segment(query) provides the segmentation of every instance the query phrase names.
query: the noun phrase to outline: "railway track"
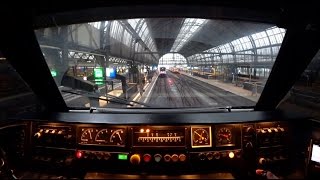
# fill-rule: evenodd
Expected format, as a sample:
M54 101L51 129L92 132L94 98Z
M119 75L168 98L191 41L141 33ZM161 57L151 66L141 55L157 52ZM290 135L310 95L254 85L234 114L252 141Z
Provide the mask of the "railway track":
M151 96L149 103L159 106L168 107L198 107L217 106L221 107L230 106L250 106L254 104L254 102L247 99L224 90L204 82L199 81L192 78L184 75L167 72L167 78L158 78Z
M199 92L205 95L218 103L218 106L250 106L254 105L254 102L252 101L232 93L219 88L208 83L199 81L187 76L183 75L178 75L180 78L184 79L186 84L187 84Z

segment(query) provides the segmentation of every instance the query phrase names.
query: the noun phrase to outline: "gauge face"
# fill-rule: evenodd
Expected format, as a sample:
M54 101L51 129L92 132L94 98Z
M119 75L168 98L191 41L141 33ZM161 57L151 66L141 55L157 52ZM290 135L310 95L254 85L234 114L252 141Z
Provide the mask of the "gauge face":
M209 126L205 126L203 127L191 127L192 137L192 148L207 147L212 147L211 138L211 127Z
M111 134L112 133L109 139L110 144L117 145L123 145L124 143L124 137L125 139L124 135L125 137L124 130L122 129L118 129L116 130L111 130Z
M93 129L89 128L91 129L82 129L81 140L81 142L85 144L90 143L93 141Z
M125 136L126 138L126 129L124 128L112 127L108 128L102 127L91 127L87 128L81 128L80 131L77 142L82 145L87 145L108 146L124 146L126 141Z
M194 143L201 144L206 144L208 142L209 138L209 132L208 134L207 130L203 129L198 129L193 132L194 133L193 137L194 135L194 140L193 138Z
M103 129L99 131L95 137L95 142L102 143L107 143L109 138L108 129Z
M217 133L217 137L216 137L218 145L227 145L232 144L232 134L230 129L228 128L222 128L220 129L219 129Z

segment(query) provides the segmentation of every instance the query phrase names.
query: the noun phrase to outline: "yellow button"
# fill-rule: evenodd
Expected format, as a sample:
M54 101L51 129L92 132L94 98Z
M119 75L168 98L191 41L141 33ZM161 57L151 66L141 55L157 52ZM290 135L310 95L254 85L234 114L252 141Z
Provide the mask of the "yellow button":
M130 158L131 165L132 164L136 165L140 164L141 158L140 160L140 155L138 154L133 154Z
M234 153L233 152L229 152L229 158L232 158L230 159L234 158Z

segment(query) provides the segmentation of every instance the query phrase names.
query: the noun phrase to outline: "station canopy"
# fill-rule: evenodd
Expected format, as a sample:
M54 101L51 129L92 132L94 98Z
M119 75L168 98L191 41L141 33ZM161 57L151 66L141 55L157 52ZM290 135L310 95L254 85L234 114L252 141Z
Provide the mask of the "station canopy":
M272 24L259 23L234 20L206 19L190 18L142 18L138 19L131 19L91 22L80 24L76 24L60 27L61 29L66 27L69 53L80 52L85 55L84 58L98 59L104 56L104 60L110 57L133 61L149 65L158 65L160 58L169 53L178 54L185 58L188 66L207 65L211 65L217 63L233 63L237 62L246 63L254 61L261 61L265 62L274 61L279 49L285 33L284 29L279 28ZM56 42L59 38L55 32L57 28L36 29L36 33L42 49L49 48L54 49L62 49L61 45L51 42ZM42 50L46 54L46 50Z

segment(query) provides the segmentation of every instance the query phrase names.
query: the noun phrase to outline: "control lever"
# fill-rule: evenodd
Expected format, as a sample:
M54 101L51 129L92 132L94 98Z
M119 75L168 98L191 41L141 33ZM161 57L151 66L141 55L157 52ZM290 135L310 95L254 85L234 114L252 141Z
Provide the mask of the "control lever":
M14 174L12 169L9 168L7 158L6 153L1 147L0 150L0 177L3 176L1 177L6 177L10 179L18 179Z

